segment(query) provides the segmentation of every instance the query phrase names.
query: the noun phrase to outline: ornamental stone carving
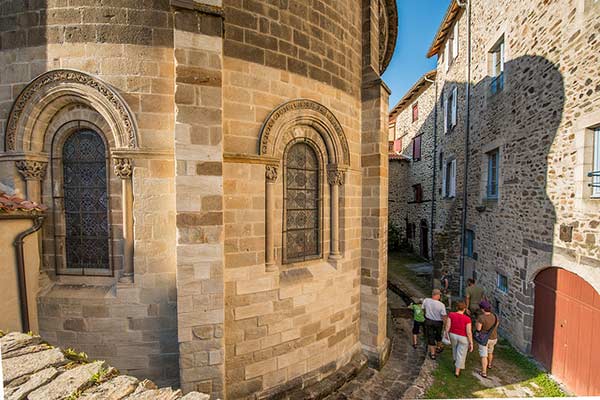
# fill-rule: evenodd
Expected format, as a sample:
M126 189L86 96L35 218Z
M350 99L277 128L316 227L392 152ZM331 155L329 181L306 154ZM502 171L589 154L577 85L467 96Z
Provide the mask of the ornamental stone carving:
M47 163L46 162L27 160L16 161L16 166L19 172L25 180L42 180L45 175L47 167Z
M277 181L278 175L278 167L276 166L267 165L266 167L265 176L267 181L273 183Z
M87 74L73 70L58 69L48 72L38 77L25 87L15 101L8 117L5 138L5 151L17 151L17 133L20 126L24 124L30 114L24 112L31 103L39 103L39 99L50 88L59 84L65 86L68 90L68 84L82 85L91 90L92 96L102 99L104 104L108 105L123 131L122 146L134 148L138 146L134 119L125 102L115 90L107 84Z
M309 99L296 99L283 103L272 111L263 124L261 128L259 143L259 155L275 156L278 137L282 135L285 130L292 126L308 125L313 127L322 135L328 136L324 141L331 144L331 155L335 154L338 158L331 161L345 165L349 165L349 149L345 134L341 125L335 116L328 108L321 104Z
M340 186L344 184L344 172L340 170L336 169L332 169L328 170L328 181L329 185L336 185Z
M117 176L122 179L130 179L132 175L133 168L132 166L131 159L127 158L114 158L114 171Z

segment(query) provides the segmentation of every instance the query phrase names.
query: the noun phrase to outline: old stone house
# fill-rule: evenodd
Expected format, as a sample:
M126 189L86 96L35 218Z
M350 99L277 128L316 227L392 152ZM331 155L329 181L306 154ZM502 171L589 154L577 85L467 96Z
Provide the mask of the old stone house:
M8 0L0 3L0 181L20 194L49 207L42 227L36 324L47 341L65 347L75 347L130 374L223 398L266 397L315 383L343 367L356 354L365 352L375 366L383 364L390 344L386 337L387 121L389 91L380 77L391 59L396 37L397 18L394 0L335 1L140 0L44 0L24 2Z
M437 56L436 83L438 87L435 115L438 134L434 153L438 167L434 169L435 191L433 257L436 271L448 266L453 274L453 285L461 296L466 278L476 277L500 316L502 333L521 350L530 352L577 394L600 394L600 387L594 371L600 360L596 353L588 322L600 318L598 295L600 288L600 271L598 203L600 156L600 41L597 34L600 23L600 3L592 0L572 0L553 2L532 0L520 2L473 0L469 2L452 1L436 35L427 57Z
M434 196L433 170L435 166L435 158L433 152L435 138L434 125L434 108L436 100L435 69L422 76L398 102L390 112L389 123L389 200L388 221L390 227L398 232L404 243L417 254L429 260L432 253L431 243Z

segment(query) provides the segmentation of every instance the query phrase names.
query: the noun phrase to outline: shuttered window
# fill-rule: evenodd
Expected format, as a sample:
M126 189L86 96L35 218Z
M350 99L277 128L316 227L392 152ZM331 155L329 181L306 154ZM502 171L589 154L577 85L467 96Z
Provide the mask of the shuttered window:
M444 164L444 168L442 176L442 196L448 198L455 197L456 193L456 159L452 159L454 160L448 161Z
M413 139L413 161L420 161L421 159L421 135L417 136Z

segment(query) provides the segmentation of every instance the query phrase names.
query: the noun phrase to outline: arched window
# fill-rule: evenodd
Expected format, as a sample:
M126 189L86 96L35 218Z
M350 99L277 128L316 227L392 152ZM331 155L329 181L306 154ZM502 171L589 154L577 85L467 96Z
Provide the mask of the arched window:
M110 268L109 257L108 195L107 184L106 147L101 136L92 130L85 129L77 131L66 139L62 149L64 208L66 260L66 266L68 270L79 269L82 274L86 274L86 270Z
M285 185L284 208L285 212L284 241L284 262L286 263L302 261L319 257L321 253L320 236L320 207L319 192L320 170L319 160L316 153L312 147L305 143L296 143L289 149L285 161Z

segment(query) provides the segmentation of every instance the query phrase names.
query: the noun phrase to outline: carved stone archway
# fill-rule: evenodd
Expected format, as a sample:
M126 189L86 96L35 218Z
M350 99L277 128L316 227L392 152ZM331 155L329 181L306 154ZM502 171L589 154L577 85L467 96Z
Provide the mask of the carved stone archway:
M99 112L106 120L113 131L117 148L138 148L137 128L133 115L125 101L114 88L99 79L80 71L64 69L50 71L37 77L23 89L15 101L8 117L5 138L5 152L26 151L37 151L32 146L37 136L46 133L41 129L33 130L40 121L47 121L43 117L54 113L62 103L82 103Z
M265 175L266 179L266 229L265 258L267 271L273 270L275 265L274 230L276 216L274 203L275 193L275 184L279 175L278 170L283 160L286 147L291 141L299 139L297 135L304 130L294 128L300 126L307 126L314 130L323 144L327 165L327 182L330 188L331 205L330 210L330 222L331 232L329 257L334 260L341 258L339 242L340 210L340 188L345 182L344 174L350 164L349 146L342 126L332 112L325 106L315 101L308 99L296 99L284 103L273 110L262 125L259 138L259 155L276 161L266 167Z
M27 85L17 97L8 116L4 140L5 160L14 160L16 168L27 182L27 198L40 202L41 198L42 181L49 178L45 172L52 153L56 135L60 132L73 131L70 125L88 124L99 127L110 148L109 153L115 164L115 175L122 180L122 203L124 250L125 256L123 276L130 281L133 273L133 207L131 161L128 157L128 151L137 149L140 145L137 132L135 117L125 101L115 88L99 79L83 72L69 69L58 69L49 71L37 77ZM118 155L112 153L119 150Z

